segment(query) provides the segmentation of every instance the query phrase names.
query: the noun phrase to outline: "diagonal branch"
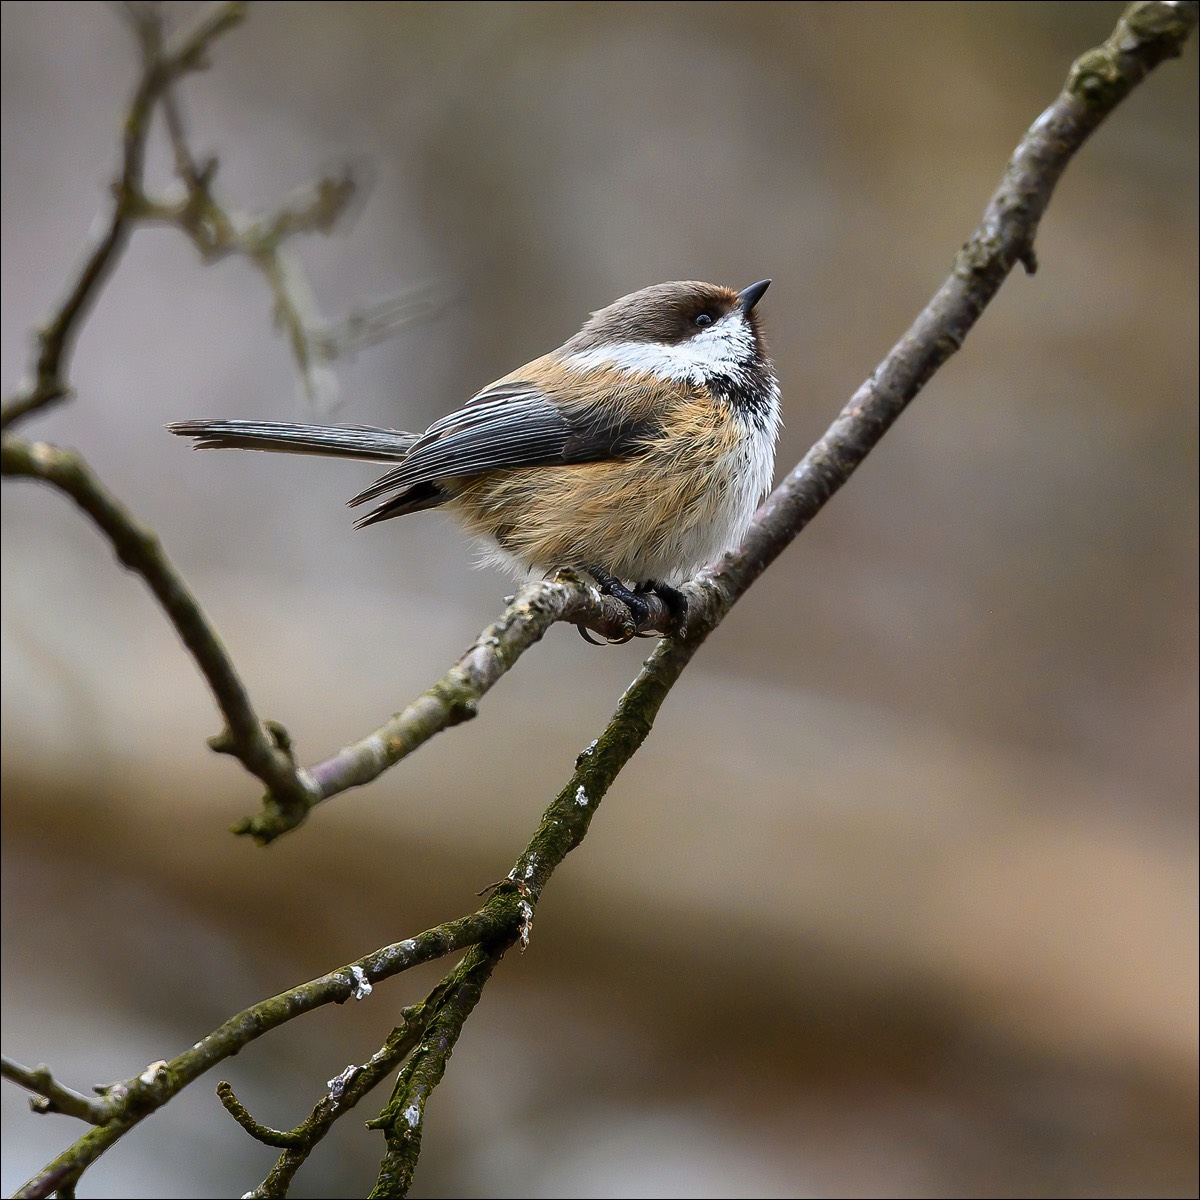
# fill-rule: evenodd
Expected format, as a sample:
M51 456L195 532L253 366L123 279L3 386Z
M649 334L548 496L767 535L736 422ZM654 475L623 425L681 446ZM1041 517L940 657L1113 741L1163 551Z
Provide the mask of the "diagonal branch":
M506 944L474 947L440 986L441 993L426 1034L399 1074L391 1099L377 1118L368 1123L368 1127L384 1131L387 1148L371 1197L406 1195L416 1168L420 1152L426 1102L444 1075L449 1059L467 1018L482 996L483 989L504 954Z
M297 1172L338 1120L349 1112L402 1063L424 1037L441 1004L446 988L440 983L423 1003L404 1010L402 1024L393 1030L383 1045L365 1064L349 1066L327 1084L328 1090L318 1101L307 1118L292 1130L282 1133L281 1140L273 1142L262 1134L275 1134L251 1120L243 1107L241 1116L232 1107L236 1102L228 1085L218 1085L218 1092L224 1105L253 1137L281 1147L283 1152L263 1182L245 1195L254 1198L284 1197Z

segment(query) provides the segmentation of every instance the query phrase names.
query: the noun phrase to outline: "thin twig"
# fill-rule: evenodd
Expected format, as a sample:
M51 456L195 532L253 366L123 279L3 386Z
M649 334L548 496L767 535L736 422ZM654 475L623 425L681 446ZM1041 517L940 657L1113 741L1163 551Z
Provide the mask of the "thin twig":
M117 263L131 233L136 215L135 197L142 192L146 145L154 107L166 88L182 74L203 68L208 44L243 20L246 4L232 1L210 6L192 28L173 40L146 65L125 116L120 173L113 187L112 211L106 226L61 305L39 330L31 385L5 402L0 412L0 428L6 429L11 423L70 395L70 359L83 320Z
M388 1104L368 1126L384 1132L387 1148L371 1197L406 1195L416 1168L421 1146L425 1105L444 1075L449 1059L466 1020L482 996L483 989L507 948L507 944L474 947L443 983L443 992L426 1034L400 1073Z
M952 274L914 324L820 440L763 506L741 548L692 586L698 604L685 636L663 638L622 700L604 733L578 757L574 774L551 804L504 886L497 889L478 913L379 951L337 972L246 1009L181 1056L119 1086L130 1089L117 1118L87 1134L40 1172L18 1195L68 1194L97 1155L194 1078L263 1033L319 1005L362 994L361 977L371 983L456 948L474 947L442 984L444 1000L429 1023L437 1042L411 1058L380 1121L389 1143L374 1194L405 1195L419 1149L424 1106L495 963L515 938L526 936L538 900L553 871L581 841L600 800L648 734L659 708L684 667L725 613L846 480L936 370L956 350L1016 263L1033 268L1033 239L1052 189L1066 164L1108 112L1160 61L1177 53L1194 28L1200 6L1192 0L1149 0L1129 6L1109 41L1077 60L1062 94L1023 138L975 235L960 254ZM537 634L493 646L476 643L472 670L494 680L545 630L535 622ZM536 608L534 592L523 601Z
M35 1068L28 1068L4 1055L0 1059L0 1075L35 1094L29 1099L32 1111L40 1114L59 1113L75 1117L94 1125L102 1125L112 1118L115 1106L108 1098L98 1099L84 1095L58 1082L54 1077L50 1067L42 1064Z
M303 1137L295 1130L280 1130L260 1123L252 1116L239 1099L228 1081L222 1080L217 1084L216 1093L222 1105L239 1125L255 1140L273 1148L291 1148L303 1144Z
M385 1043L365 1064L349 1066L327 1084L328 1090L318 1101L305 1121L286 1134L289 1143L266 1178L245 1196L257 1199L285 1197L295 1175L336 1121L344 1116L395 1070L425 1035L426 1029L440 1002L443 986L439 985L426 1001L405 1011L403 1024L392 1031Z

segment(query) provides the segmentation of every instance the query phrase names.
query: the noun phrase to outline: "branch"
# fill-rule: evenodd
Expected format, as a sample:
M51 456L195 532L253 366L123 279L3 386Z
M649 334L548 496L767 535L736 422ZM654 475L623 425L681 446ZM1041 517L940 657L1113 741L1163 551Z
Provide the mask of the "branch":
M1101 46L1082 55L1071 68L1065 89L1035 122L1018 145L975 233L957 256L953 272L870 378L860 386L829 430L764 503L738 551L710 576L733 604L844 483L934 373L960 346L1015 265L1021 263L1031 274L1035 268L1034 239L1051 194L1071 158L1122 99L1158 64L1179 54L1196 25L1200 6L1193 0L1144 0L1128 5L1112 35Z
M59 1113L71 1116L95 1125L103 1124L112 1119L113 1106L105 1100L98 1100L79 1093L55 1080L50 1068L44 1064L29 1069L4 1055L0 1057L0 1075L35 1094L30 1099L31 1110L38 1114Z
M466 1020L481 997L483 989L507 947L505 944L488 948L474 947L440 987L441 994L426 1035L399 1075L391 1099L378 1118L368 1123L368 1127L384 1131L387 1148L371 1197L406 1195L419 1158L426 1101L443 1076L449 1059Z
M530 584L520 589L498 621L487 627L447 674L410 705L372 733L303 772L312 786L299 803L266 795L261 812L235 825L234 833L249 835L263 845L300 824L315 805L348 789L369 783L438 733L477 715L479 700L556 621L569 621L614 640L627 640L634 634L626 606L564 571L553 580ZM647 595L653 614L651 626L665 631L671 618L659 597Z
M0 411L0 429L71 395L69 372L71 354L83 323L138 224L163 223L177 227L189 237L206 263L232 256L243 256L264 276L274 299L276 322L285 332L305 395L325 407L336 384L326 370L328 363L437 313L447 305L450 297L428 286L414 288L370 306L334 325L320 320L304 271L286 243L295 233L328 233L349 208L359 186L349 172L323 177L272 212L246 221L219 204L211 191L218 164L214 157L198 163L187 142L186 131L174 86L184 74L207 68L206 51L216 38L242 21L248 6L240 0L211 4L190 29L167 38L162 4L130 2L123 6L142 52L142 73L124 116L121 166L112 186L112 209L107 223L60 307L39 329L31 383L7 400ZM146 149L155 108L161 107L183 195L179 201L150 198L144 181Z
M243 3L212 4L189 29L168 38L161 4L129 2L122 8L133 28L141 52L142 73L125 116L121 170L113 186L113 210L107 226L62 305L39 333L33 385L4 405L0 418L2 428L68 395L70 354L85 319L138 222L166 219L185 231L209 261L227 254L244 254L266 274L306 382L312 383L311 367L359 344L378 339L436 309L428 289L418 289L350 319L345 326L309 328L300 314L310 293L298 267L286 255L285 241L297 232L328 232L346 207L356 188L349 176L319 180L304 197L242 227L213 198L209 187L217 166L215 158L198 165L189 147L173 86L184 73L206 67L205 53L213 40L245 17ZM298 823L314 802L314 785L296 766L286 730L257 718L237 673L195 599L167 559L152 532L137 524L103 488L79 455L47 445L21 442L5 434L2 473L40 478L70 495L108 537L121 561L147 581L211 688L227 728L209 742L216 751L233 754L266 785L269 805ZM185 199L173 206L147 198L144 183L146 147L156 104L161 106Z
M299 261L286 244L295 234L330 233L349 209L360 188L348 167L339 174L322 176L268 214L246 219L219 202L211 189L219 163L213 157L198 165L188 144L184 123L173 88L162 93L162 108L183 194L178 200L152 198L141 189L131 189L129 203L140 221L174 226L188 237L205 263L211 264L233 256L243 258L263 276L273 297L276 323L285 333L307 399L327 409L336 383L324 370L335 359L390 336L407 326L430 318L449 303L449 296L422 285L370 306L333 325L319 319L313 293Z
M154 107L169 86L184 73L205 68L205 54L211 42L244 19L246 5L233 1L210 6L193 27L159 51L150 55L125 117L120 174L113 186L113 206L109 221L62 304L38 332L32 384L5 402L0 412L0 429L69 395L70 359L83 318L95 301L126 246L137 214L135 198L142 190L146 145ZM149 16L135 19L146 23Z
M283 1197L299 1169L336 1121L353 1109L364 1097L394 1071L424 1036L444 990L443 985L438 985L424 1003L404 1011L402 1025L394 1029L383 1046L366 1064L349 1066L326 1085L329 1090L319 1099L308 1117L294 1129L279 1134L280 1140L272 1143L263 1133L276 1134L255 1123L252 1128L230 1105L237 1102L227 1085L218 1085L218 1093L226 1107L251 1135L262 1141L282 1146L283 1152L264 1181L245 1195L252 1198Z
M172 1060L155 1064L135 1077L103 1088L106 1099L113 1101L107 1122L85 1134L14 1194L18 1197L38 1197L73 1187L87 1167L128 1132L204 1073L272 1030L322 1006L368 996L371 986L416 966L481 943L507 945L517 936L522 917L518 902L509 890L500 889L475 914L444 923L415 937L379 949L347 965L245 1009Z
M40 479L69 496L109 540L121 564L143 578L208 683L226 723L226 733L211 741L214 749L234 754L265 784L282 809L300 808L309 803L313 787L294 764L286 732L277 724L260 721L228 655L196 599L168 559L155 533L140 524L110 495L78 454L41 442L32 443L5 433L0 448L0 474Z

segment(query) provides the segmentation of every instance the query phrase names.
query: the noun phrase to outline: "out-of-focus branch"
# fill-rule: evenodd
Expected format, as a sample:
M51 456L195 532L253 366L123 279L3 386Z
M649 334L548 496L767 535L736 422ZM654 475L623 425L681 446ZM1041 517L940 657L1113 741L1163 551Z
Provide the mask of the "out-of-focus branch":
M217 199L212 189L219 162L214 156L198 163L190 146L175 90L169 86L162 91L161 106L174 157L180 197L152 197L136 184L129 187L128 205L139 221L175 226L190 239L203 260L209 264L231 257L242 257L261 273L273 297L276 322L288 341L305 397L322 411L331 407L336 395L336 382L327 370L332 361L437 313L448 302L445 294L423 285L369 307L333 325L318 316L316 301L304 271L288 242L297 234L330 233L350 207L360 188L348 167L339 174L322 176L268 213L248 219L237 214ZM154 18L134 20L148 70L155 59L162 25Z
M143 55L147 60L125 117L120 172L113 186L113 205L109 220L62 304L39 330L31 383L5 402L0 412L0 428L70 395L69 373L71 356L81 323L115 266L127 242L137 216L136 198L142 192L146 145L155 106L174 81L187 72L205 68L205 54L212 41L244 19L246 3L228 2L209 6L192 27L164 44L160 38L155 52ZM144 25L149 16L138 18Z
M122 564L143 578L206 680L226 723L226 732L213 742L214 748L233 754L264 783L281 808L306 810L315 788L293 762L286 732L277 724L264 722L256 715L246 690L220 640L193 594L170 562L154 532L139 523L108 493L79 454L44 443L31 443L6 432L0 447L0 471L6 476L22 476L45 481L71 498L105 535Z
M166 223L184 231L207 263L238 255L252 264L267 282L274 303L276 322L287 338L305 396L321 408L332 407L337 385L328 371L330 362L436 314L450 302L445 290L423 285L369 306L334 324L321 319L305 273L288 242L298 233L329 233L349 208L359 186L350 171L323 177L271 212L252 218L240 218L215 198L212 188L218 165L216 157L198 161L190 147L175 85L184 74L206 68L209 44L244 18L248 5L241 0L229 0L209 6L190 27L170 36L163 4L149 2L126 3L123 8L137 39L143 68L124 117L120 168L112 185L112 208L107 222L61 305L39 328L30 382L5 401L0 411L0 429L70 395L70 359L83 322L139 223ZM152 197L145 182L146 148L155 111L161 111L172 148L179 196Z
M218 161L211 158L199 168L193 162L184 138L177 104L171 96L169 126L183 189L181 198L153 198L141 192L131 202L141 222L172 225L187 235L206 264L236 256L244 258L261 273L273 297L276 323L285 335L294 358L300 383L308 399L321 408L329 408L335 383L326 375L329 363L340 347L316 314L316 303L302 267L286 242L296 234L315 232L328 233L348 207L358 188L350 172L321 178L276 210L256 219L239 218L215 199L211 187ZM403 322L403 313L379 337L395 331Z
M43 1064L35 1068L28 1068L4 1055L0 1059L0 1075L35 1094L30 1097L30 1109L38 1114L59 1113L75 1117L91 1124L100 1125L111 1119L114 1114L113 1106L106 1100L86 1096L58 1082L49 1067Z
M61 306L39 332L32 384L4 405L0 421L3 427L68 396L70 355L84 321L137 224L164 220L184 230L208 262L236 253L254 263L267 279L308 393L315 396L320 372L331 359L434 312L440 302L430 289L417 289L357 314L340 327L312 323L307 314L315 310L308 285L287 244L296 233L329 231L348 206L357 186L349 175L321 179L304 193L253 221L239 221L217 202L211 190L217 160L198 162L190 149L174 86L185 73L204 68L210 42L244 18L245 3L216 3L205 9L191 27L169 34L163 4L131 1L122 7L138 41L142 70L125 116L120 170L112 188L113 208L109 221ZM226 722L226 730L209 741L215 750L234 755L266 785L269 805L298 823L317 799L313 783L295 766L286 730L256 717L245 689L203 613L153 537L108 494L78 454L43 444L18 441L5 433L2 473L40 478L70 495L109 538L122 562L145 578L205 676ZM156 109L161 109L172 148L181 198L177 203L149 198L144 178L147 141Z

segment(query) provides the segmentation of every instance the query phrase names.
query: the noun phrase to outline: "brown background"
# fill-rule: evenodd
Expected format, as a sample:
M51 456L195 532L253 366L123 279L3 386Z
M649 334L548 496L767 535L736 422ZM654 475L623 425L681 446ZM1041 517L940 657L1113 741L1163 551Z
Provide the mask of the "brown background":
M528 952L503 963L431 1106L417 1194L430 1196L1195 1195L1196 1075L1196 57L1194 45L1129 99L1069 169L1041 231L1039 275L1012 279L965 346L836 501L747 597L697 660L545 898ZM659 279L776 280L763 308L786 396L781 468L798 459L943 278L1021 132L1057 92L1070 59L1108 34L1120 4L275 4L259 6L182 92L197 151L219 153L224 194L252 210L347 159L375 181L349 233L296 246L327 315L426 281L455 298L446 312L339 367L336 419L420 428L489 380L565 339L593 307ZM476 889L503 875L581 748L597 733L646 646L594 651L560 628L484 702L482 715L264 852L226 833L258 798L253 781L203 746L218 721L198 677L146 595L64 500L31 484L3 485L4 1043L83 1089L176 1053L239 1007L474 906ZM178 232L141 232L79 341L75 399L28 430L76 446L164 542L218 624L262 711L285 722L310 761L370 729L429 684L499 610L509 582L471 567L472 547L438 514L355 534L341 502L370 479L369 467L244 455L193 455L160 427L180 417L306 414L261 281L242 263L204 270ZM25 370L29 331L59 297L102 201L133 72L129 36L106 5L3 5L3 381L11 389ZM211 1096L215 1075L159 1114L88 1174L91 1196L240 1195L272 1160L235 1128ZM260 1120L291 1125L346 1063L364 1060L434 975L381 985L366 1002L308 1017L221 1067ZM348 1119L302 1174L293 1195L365 1194L380 1142ZM8 1191L79 1131L65 1118L34 1119L6 1084L4 1186Z

